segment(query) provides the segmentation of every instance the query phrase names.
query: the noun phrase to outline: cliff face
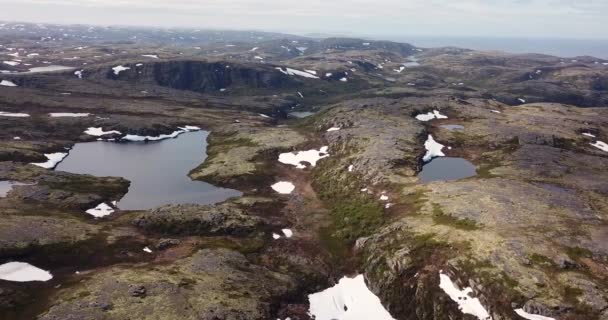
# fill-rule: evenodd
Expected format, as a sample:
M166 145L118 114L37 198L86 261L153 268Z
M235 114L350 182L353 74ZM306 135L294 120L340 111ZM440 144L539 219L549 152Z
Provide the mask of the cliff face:
M160 61L152 63L126 63L121 65L123 70L115 72L117 66L87 70L85 74L87 78L96 78L128 81L143 84L158 85L175 89L193 91L201 93L217 92L227 88L236 89L280 89L294 87L301 83L299 79L286 75L270 66L260 65L252 66L221 62L191 61Z

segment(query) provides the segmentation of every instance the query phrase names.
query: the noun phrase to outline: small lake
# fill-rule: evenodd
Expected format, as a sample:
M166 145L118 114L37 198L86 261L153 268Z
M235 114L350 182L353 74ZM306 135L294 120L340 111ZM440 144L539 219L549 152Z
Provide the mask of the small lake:
M454 131L463 130L465 126L453 124L445 124L447 125L442 125L439 127L444 128L450 131Z
M123 143L103 142L77 143L63 162L58 165L56 170L82 174L90 174L96 176L109 176L122 177L131 181L128 193L118 202L117 207L124 210L150 209L165 204L180 204L184 203L207 204L217 203L233 197L242 195L239 191L216 187L208 183L191 180L187 175L190 171L202 163L206 158L206 152L208 132L199 131L181 134L177 138L154 142L133 142Z
M476 174L476 167L470 162L462 158L446 157L437 157L424 165L421 172L418 175L420 182L425 183L435 181L444 181L457 180L477 175Z

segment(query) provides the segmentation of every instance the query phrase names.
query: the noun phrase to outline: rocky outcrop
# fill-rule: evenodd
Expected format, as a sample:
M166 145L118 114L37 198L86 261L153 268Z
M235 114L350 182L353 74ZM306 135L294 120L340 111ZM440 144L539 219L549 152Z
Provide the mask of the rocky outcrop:
M132 221L133 225L145 230L159 233L175 235L197 235L201 236L216 235L223 235L244 236L257 232L262 224L262 220L255 216L250 215L241 207L232 203L223 203L216 205L170 205L151 210L140 215Z

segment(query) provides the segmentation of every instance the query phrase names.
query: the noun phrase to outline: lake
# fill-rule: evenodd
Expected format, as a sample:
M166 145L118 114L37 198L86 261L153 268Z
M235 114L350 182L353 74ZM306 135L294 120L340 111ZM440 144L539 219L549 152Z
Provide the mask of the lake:
M184 203L207 204L217 203L233 197L242 195L239 191L216 187L208 183L191 180L187 175L189 171L201 164L207 157L206 152L208 132L202 131L183 133L177 138L154 142L138 142L118 143L102 141L76 144L65 159L57 166L56 170L82 174L90 174L96 176L119 176L131 181L128 193L118 201L117 207L124 210L130 210L149 209L166 204L180 204Z
M470 162L462 158L448 157L437 157L424 165L421 172L418 175L420 182L425 183L435 181L442 181L457 180L477 175L476 174L476 167Z

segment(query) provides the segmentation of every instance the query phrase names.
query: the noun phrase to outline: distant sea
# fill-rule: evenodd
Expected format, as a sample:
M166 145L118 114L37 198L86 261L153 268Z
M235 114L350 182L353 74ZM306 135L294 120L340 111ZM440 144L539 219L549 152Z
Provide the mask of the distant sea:
M425 48L452 46L480 50L493 51L491 50L503 51L511 53L539 53L562 57L591 56L604 59L608 59L608 39L575 39L507 38L469 37L442 37L404 36L402 37L389 37L394 41L404 42Z

